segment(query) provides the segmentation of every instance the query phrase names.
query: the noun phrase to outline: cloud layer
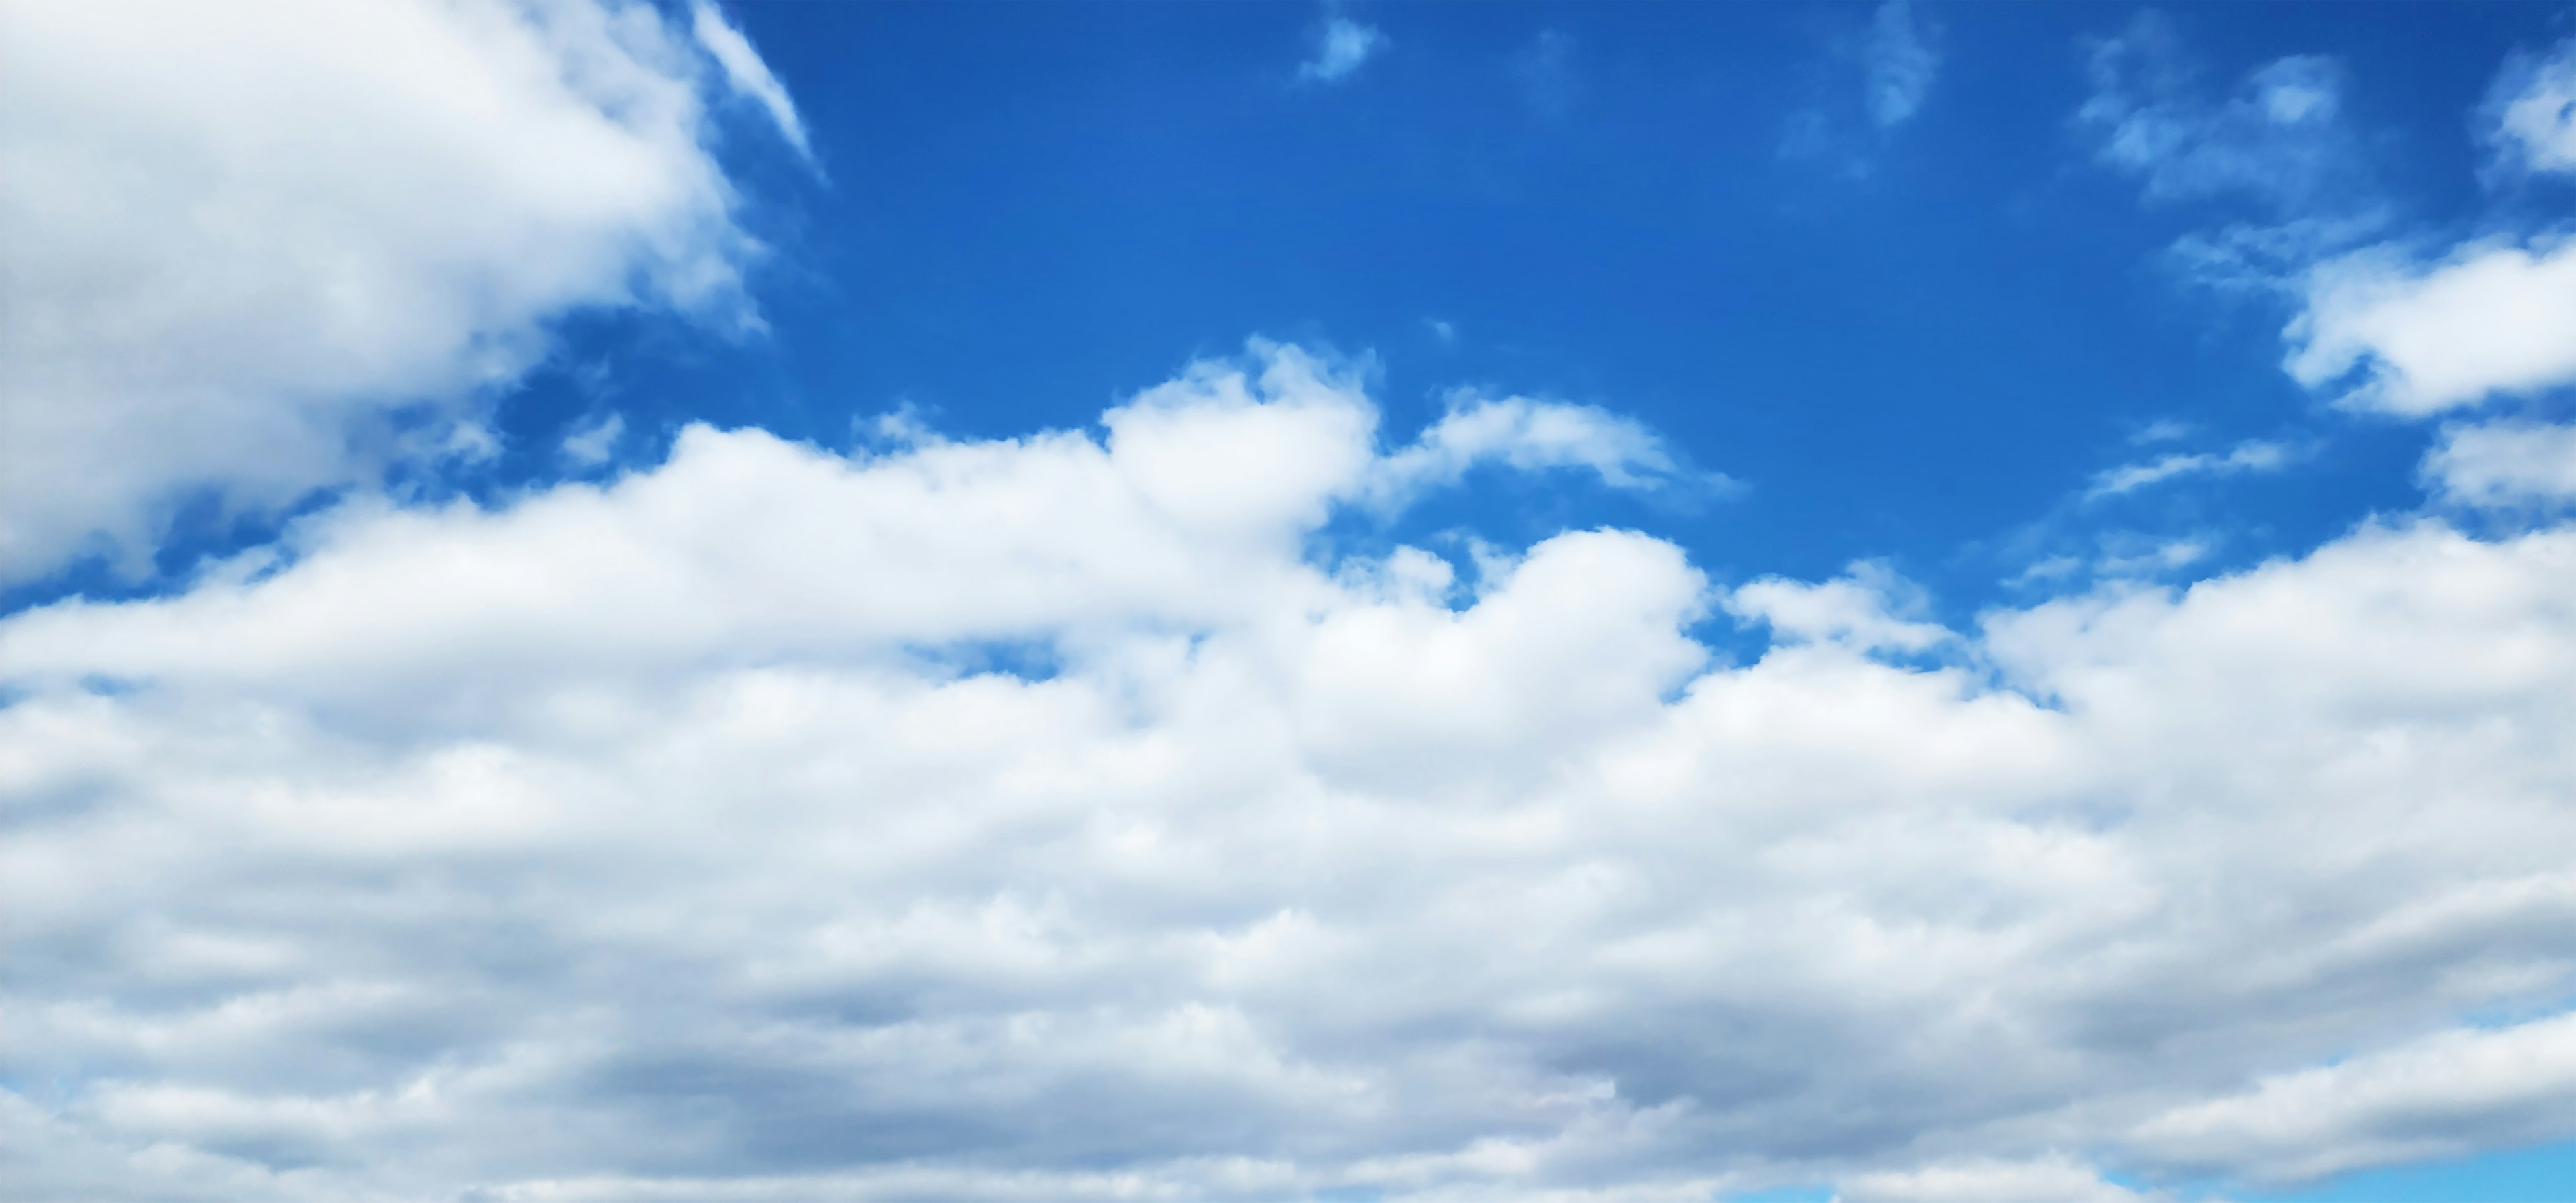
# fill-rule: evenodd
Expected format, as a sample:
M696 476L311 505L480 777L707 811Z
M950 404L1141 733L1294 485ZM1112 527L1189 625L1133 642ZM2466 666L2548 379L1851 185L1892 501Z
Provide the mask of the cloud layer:
M691 431L659 468L489 509L338 508L298 527L290 561L244 562L159 602L60 604L0 621L9 972L6 1105L34 1153L17 1191L98 1198L1293 1198L1347 1186L1418 1198L1701 1197L1720 1187L1829 1176L1860 1198L1959 1198L1958 1184L2093 1182L2086 1166L2263 1173L2378 1161L2415 1148L2389 1131L2567 1133L2576 1073L2469 1074L2498 1039L2554 1048L2561 1019L2490 1036L2442 1035L2467 1011L2558 997L2576 981L2576 846L2563 786L2576 772L2576 532L2556 527L2481 543L2428 520L2381 527L2189 592L2115 590L1998 614L1955 634L1909 615L1903 583L1866 565L1849 582L1717 590L1671 544L1627 531L1577 531L1464 566L1419 548L1337 557L1312 550L1330 517L1447 454L1635 476L1651 465L1583 410L1452 419L1411 450L1382 450L1356 378L1287 347L1199 367L1075 432L842 458L752 432ZM1783 634L1758 662L1728 664L1692 632L1722 610ZM2288 1138L2223 1120L2324 1091ZM2371 1099L2456 1061L2461 1069L2398 1118ZM1951 647L1907 668L1870 655Z

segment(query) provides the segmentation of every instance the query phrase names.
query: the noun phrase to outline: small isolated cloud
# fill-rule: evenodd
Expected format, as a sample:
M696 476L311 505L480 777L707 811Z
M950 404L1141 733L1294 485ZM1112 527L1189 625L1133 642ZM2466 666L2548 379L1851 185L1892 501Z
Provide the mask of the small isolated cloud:
M2132 532L2107 532L2099 537L2100 553L2087 567L2097 580L2120 580L2154 578L2173 573L2206 559L2214 548L2211 540L2194 537L2166 538L2144 537Z
M2499 422L2448 429L2427 456L2422 473L2428 485L2445 500L2458 504L2486 507L2546 506L2576 501L2576 426L2534 422Z
M1492 399L1464 391L1451 397L1448 411L1412 445L1389 455L1380 468L1380 494L1403 499L1427 487L1453 484L1477 463L1492 462L1521 471L1567 468L1587 469L1609 487L1632 490L1653 489L1681 482L1684 476L1662 439L1638 423L1600 408L1515 397ZM1712 474L1701 483L1722 489L1732 482Z
M1370 60L1388 48L1391 43L1379 29L1332 12L1315 31L1312 57L1300 64L1296 77L1301 81L1329 84L1341 81L1353 75Z
M1914 117L1929 93L1940 66L1940 55L1931 42L1931 31L1915 18L1908 0L1887 0L1875 13L1860 48L1866 107L1871 121L1882 130L1892 128Z
M2129 436L2129 442L2134 445L2149 445L2157 443L2177 441L2191 435L2196 430L2192 424L2179 419L2161 418L2148 423Z
M2290 450L2276 441L2247 441L2224 453L2172 453L2150 461L2125 465L2099 473L2083 496L2088 501L2126 494L2174 479L2189 476L2226 475L2277 470L2289 463Z
M717 62L734 93L752 99L767 113L779 133L809 163L813 156L805 128L788 92L745 37L725 16L715 4L700 0L693 7L692 31L699 45Z
M2398 248L2376 248L2322 264L2308 278L2305 310L2288 328L2285 370L2307 388L2341 388L2343 404L2414 417L2475 404L2498 394L2528 394L2576 383L2576 237L2522 244L2500 241L2466 243L2431 264L2414 261Z

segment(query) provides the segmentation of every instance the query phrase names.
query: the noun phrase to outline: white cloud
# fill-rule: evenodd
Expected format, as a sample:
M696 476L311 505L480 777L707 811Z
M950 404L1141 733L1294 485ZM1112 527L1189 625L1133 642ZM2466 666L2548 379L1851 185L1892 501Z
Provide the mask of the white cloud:
M2170 24L2150 13L2093 50L2094 94L2076 115L2077 126L2095 137L2100 161L2139 176L2151 201L2251 195L2273 208L2269 222L2237 222L2182 236L2171 251L2184 275L2215 288L2286 293L2300 309L2285 331L2285 371L2307 388L2333 391L2344 405L2413 417L2576 382L2576 244L2561 233L2490 236L2458 245L2430 261L2405 240L2352 249L2385 229L2386 212L2364 180L2354 138L2340 121L2342 73L2332 61L2308 55L2281 59L2253 73L2232 98L2206 98ZM2576 82L2576 40L2544 59L2516 58L2499 76L2484 114L2501 158L2525 171L2559 170L2569 90Z
M2142 1124L2135 1141L2180 1164L2217 1166L2293 1181L2361 1167L2459 1156L2495 1147L2535 1143L2576 1135L2576 1014L2503 1028L2451 1030L2337 1064L2264 1078L2251 1091L2183 1107Z
M1735 589L1723 601L1724 608L1742 621L1765 623L1781 642L1830 642L1862 650L1923 651L1953 636L1940 625L1915 620L1926 607L1922 594L1882 562L1865 561L1852 564L1843 578L1813 584L1768 576Z
M734 196L708 149L700 62L687 37L649 6L609 0L550 3L278 3L252 5L9 5L0 23L0 225L30 234L0 241L0 286L12 300L0 351L0 579L41 574L87 548L138 570L162 521L193 490L211 490L233 510L268 510L315 488L362 480L402 448L413 420L471 419L471 400L515 379L545 352L547 319L576 306L655 305L734 325L752 321L739 274L758 248L733 222Z
M695 0L692 15L692 33L699 44L718 63L731 89L759 104L784 139L810 162L813 155L805 128L788 93L744 35L728 21L716 5L705 0Z
M1612 488L1643 489L1678 483L1686 478L1659 437L1634 421L1595 407L1540 401L1519 397L1495 399L1464 391L1450 397L1448 410L1412 445L1390 456L1380 468L1381 491L1401 498L1423 488L1455 484L1474 463L1492 462L1525 471L1553 468L1587 468ZM1724 490L1732 483L1720 474L1699 478L1705 486Z
M355 500L304 521L288 549L154 602L67 602L0 619L0 905L12 922L0 1056L12 1131L42 1134L37 1181L86 1198L1283 1198L1372 1188L1419 1199L1701 1199L1744 1174L1842 1183L1847 1198L1948 1198L1978 1186L2101 1192L2094 1167L2277 1169L2278 1146L2185 1140L2175 1120L2324 1064L2395 1065L2464 1012L2564 998L2575 977L2576 531L2557 525L2476 541L2435 522L2370 527L2318 550L2177 592L2124 586L1989 616L1928 667L1872 659L1942 637L1884 570L1715 592L1676 546L1629 531L1571 531L1508 554L1467 598L1429 551L1318 559L1321 526L1393 473L1356 371L1282 347L1200 367L1106 415L1105 433L919 443L845 458L751 432L687 431L665 465L485 507L403 511ZM1776 647L1731 666L1689 634L1714 605L1773 624ZM1420 443L1496 459L1553 447L1517 420ZM2383 1148L2387 1125L2358 1103L2304 1157Z
M2576 382L2576 238L2522 245L2474 242L2456 249L2440 262L2418 266L2383 248L2335 260L2316 268L2308 286L2306 311L2289 327L2286 371L2310 388L2338 387L2358 373L2342 400L2352 406L2417 417L2475 403L2500 394L2530 393Z
M1867 114L1875 126L1885 130L1908 121L1920 109L1938 73L1941 57L1932 45L1930 31L1915 19L1907 0L1887 0L1876 11L1860 46Z
M2576 499L2576 427L2532 422L2500 422L2450 428L2426 457L2423 473L2428 483L2447 500L2462 504L2493 507L2547 504Z
M2576 173L2576 37L2562 42L2545 56L2517 56L2508 63L2491 90L2486 113L2493 126L2491 140L2500 162L2513 169L2536 173Z
M1299 65L1297 76L1301 81L1335 83L1352 76L1373 57L1389 47L1388 39L1376 28L1334 13L1328 16L1316 32L1313 57Z
M2183 477L2277 471L2290 461L2290 449L2277 442L2251 439L2223 453L2171 453L2149 461L2122 466L2099 473L2084 495L2088 501L2131 493L2147 487Z
M2286 370L2304 386L2338 390L2347 406L2419 417L2500 397L2542 392L2576 383L2576 241L2562 232L2486 237L2457 245L2430 263L2402 244L2383 245L2319 262L2296 281L2304 309L2286 330ZM2484 115L2503 161L2530 172L2576 168L2576 119L2569 116L2570 97L2576 97L2576 39L2545 59L2516 58L2500 73Z

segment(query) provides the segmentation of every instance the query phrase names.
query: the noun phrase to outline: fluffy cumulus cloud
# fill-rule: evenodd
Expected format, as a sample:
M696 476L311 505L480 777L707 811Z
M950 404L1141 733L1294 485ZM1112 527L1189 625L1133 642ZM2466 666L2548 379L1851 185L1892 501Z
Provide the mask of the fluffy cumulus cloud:
M2576 384L2576 240L2563 229L2542 229L2473 239L2431 258L2398 244L2365 249L2318 264L2302 281L2304 309L2286 332L2292 349L2285 366L2294 377L2313 388L2337 390L2345 404L2415 417L2505 397L2534 395ZM2501 163L2517 174L2543 177L2576 170L2576 39L2569 39L2544 56L2518 56L2500 72L2482 116Z
M2344 404L2414 417L2474 404L2498 395L2525 394L2576 383L2576 238L2523 244L2474 243L2457 248L2438 262L2420 266L2387 249L2360 253L2321 265L2310 277L2305 311L2289 327L2288 373L2311 388L2341 388Z
M576 306L652 304L733 326L752 320L738 283L756 245L735 223L733 194L709 150L707 94L718 74L751 86L797 139L792 110L742 38L708 8L696 20L721 73L671 16L627 0L322 3L276 0L254 5L11 4L0 10L0 226L37 235L0 239L0 287L10 305L0 335L0 580L44 573L77 554L104 553L137 570L174 507L209 496L235 511L271 508L404 455L437 454L461 402L515 378L544 352L546 320Z
M1675 1199L1824 1178L1857 1200L2130 1198L2101 1173L2296 1173L2576 1131L2562 1017L2489 1033L2457 1026L2472 1011L2546 1003L2575 985L2576 528L2476 541L2429 519L2385 525L2187 592L2113 587L1943 630L1883 565L1831 582L1715 586L1672 544L1625 530L1578 530L1462 564L1413 546L1333 553L1325 524L1451 457L1649 480L1655 454L1599 412L1466 402L1414 444L1387 448L1356 373L1278 346L1146 390L1083 432L836 455L750 431L691 430L661 466L479 509L348 504L305 518L282 551L225 566L162 600L58 603L0 621L7 1092L19 1197L105 1199L1305 1198L1348 1189L1427 1199ZM1706 621L1768 624L1771 650L1733 663L1695 635Z

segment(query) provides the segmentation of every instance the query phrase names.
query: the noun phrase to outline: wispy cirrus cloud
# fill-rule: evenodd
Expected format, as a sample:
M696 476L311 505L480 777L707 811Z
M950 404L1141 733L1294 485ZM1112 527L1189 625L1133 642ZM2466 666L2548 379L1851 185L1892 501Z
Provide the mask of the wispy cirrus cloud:
M2323 203L2341 200L2367 174L2361 147L2343 120L2344 71L2340 64L2324 56L2298 55L2281 58L2252 71L2228 92L2213 90L2171 21L2150 9L2119 33L2090 42L2091 94L2072 119L2102 164L2138 178L2149 201L2178 202L2235 196L2252 198L2286 213L2307 213Z
M718 62L731 89L759 104L780 135L811 164L814 155L804 124L788 92L747 39L710 0L697 0L692 9L692 32L699 45Z
M2142 462L2124 465L2098 473L2083 495L2087 501L2123 495L2179 478L2256 472L2277 471L2293 461L2293 450L2281 442L2251 439L2224 452L2173 453Z
M1929 99L1943 63L1939 30L1919 15L1908 0L1883 0L1860 30L1836 39L1829 52L1830 65L1820 73L1814 96L1790 115L1786 124L1780 152L1790 157L1835 159L1854 174L1868 172L1875 154L1895 131L1912 120Z

